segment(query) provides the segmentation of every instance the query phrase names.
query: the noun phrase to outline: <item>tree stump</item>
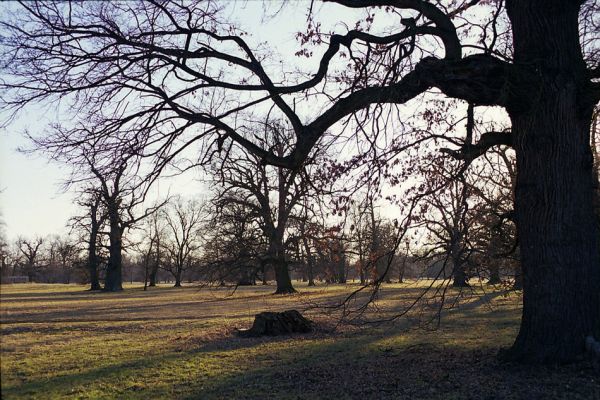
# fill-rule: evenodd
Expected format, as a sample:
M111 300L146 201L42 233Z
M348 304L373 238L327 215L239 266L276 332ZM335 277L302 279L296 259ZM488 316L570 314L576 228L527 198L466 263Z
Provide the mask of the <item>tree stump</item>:
M296 310L289 310L281 312L263 312L256 315L253 325L250 329L237 330L239 334L244 337L273 336L294 333L307 333L312 331L312 322L304 317Z

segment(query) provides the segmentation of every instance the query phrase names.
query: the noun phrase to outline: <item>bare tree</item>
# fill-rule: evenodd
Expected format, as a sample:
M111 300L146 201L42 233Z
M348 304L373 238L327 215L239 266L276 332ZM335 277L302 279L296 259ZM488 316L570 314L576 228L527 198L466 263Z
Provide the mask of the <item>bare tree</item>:
M99 168L92 157L86 155L89 167L99 184L99 190L106 212L109 230L109 255L105 277L104 291L122 291L122 265L123 235L125 231L142 218L133 216L133 208L141 204L143 200L139 198L131 187L127 187L122 181L125 180L127 168L128 158L117 160L109 169L104 171Z
M40 237L37 237L33 239L28 239L23 237L19 237L16 242L16 245L21 254L24 259L21 265L22 272L28 276L30 282L33 282L36 276L37 270L40 265L41 252L44 239Z
M488 284L498 284L502 282L501 275L501 270L514 270L515 280L515 288L522 289L519 283L521 274L518 259L519 248L514 221L513 198L516 184L515 177L515 160L509 149L499 147L487 153L481 160L480 165L470 171L472 195L477 199L474 207L476 223L481 227L470 234L471 240L477 251L473 258L482 270L483 274L487 272L489 279Z
M315 186L315 182L311 182L306 165L297 171L266 165L260 157L236 145L226 153L226 157L211 171L222 188L217 195L217 202L221 208L227 203L237 203L252 210L252 214L258 217L258 222L268 243L268 247L264 256L264 263L274 269L277 285L276 294L295 293L290 277L286 251L287 243L286 234L289 222L301 201ZM281 155L287 152L290 132L276 122L264 126L264 145L269 144L275 152Z
M148 285L152 287L156 286L158 272L163 260L163 254L161 244L164 240L165 232L164 219L161 218L161 213L157 212L150 216L148 223L148 230L150 241L150 248L148 249L152 254L152 244L154 244L154 259L150 263L148 274Z
M210 282L224 285L230 282L234 282L236 286L254 284L259 275L262 280L263 284L267 285L267 272L265 266L265 254L267 254L268 244L260 226L260 218L253 207L249 206L242 198L237 201L222 201L218 198L214 200L209 225L206 230L208 234L204 248L204 277ZM234 196L231 192L228 196Z
M96 250L92 243L93 236L102 233L98 230L105 221L108 228L109 253L105 275L104 291L122 291L122 258L124 233L136 224L157 211L165 202L146 207L146 198L155 178L153 174L147 175L141 173L142 161L137 148L120 144L116 149L104 146L81 145L74 152L63 152L66 139L64 131L57 131L57 134L46 139L35 141L37 148L50 154L53 159L71 164L73 169L71 178L65 183L66 187L80 185L91 186L90 213L90 238L88 249ZM97 259L93 259L91 265L97 267ZM99 214L101 206L103 214Z
M77 243L72 237L56 235L50 239L49 246L49 265L56 264L58 270L54 271L55 279L57 278L62 282L67 284L71 282L71 278L77 259L79 258L80 248L78 248Z
M82 195L77 202L80 207L84 210L84 214L79 215L71 218L69 223L71 230L76 232L83 237L80 240L86 243L87 251L87 264L90 286L90 290L101 290L99 275L102 258L101 252L102 248L103 231L107 216L102 201L102 193L91 185L82 191Z
M202 235L201 231L206 222L206 213L202 204L194 200L189 200L186 202L179 198L163 211L162 215L165 221L168 233L167 240L162 242L161 246L165 250L165 254L168 260L164 268L172 274L175 279L175 287L180 287L183 273L194 265L194 261L198 258L198 252L201 246Z
M451 181L443 190L437 191L424 199L427 208L424 225L430 235L430 242L429 257L442 258L444 270L449 261L454 287L467 287L469 277L466 269L472 252L468 241L473 222L472 214L469 206L470 188L463 175L459 180Z

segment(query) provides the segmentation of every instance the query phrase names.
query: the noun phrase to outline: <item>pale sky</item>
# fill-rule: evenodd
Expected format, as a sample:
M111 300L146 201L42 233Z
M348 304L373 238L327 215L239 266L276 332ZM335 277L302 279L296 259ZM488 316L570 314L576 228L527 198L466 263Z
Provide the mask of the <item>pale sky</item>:
M9 129L0 130L0 215L5 224L5 231L10 242L20 235L29 237L37 235L59 234L67 232L66 225L68 219L77 213L77 208L73 205L74 193L64 193L61 189L61 184L68 175L68 167L60 167L55 163L49 163L43 156L22 154L16 151L19 146L27 146L27 141L22 134L25 128L35 132L42 132L47 122L53 119L44 112L30 106ZM293 55L299 48L294 34L305 27L309 2L298 2L283 8L277 18L262 20L263 1L244 1L228 3L234 17L243 23L246 29L252 32L254 41L267 41L270 48L290 56L292 61L298 61ZM202 183L197 181L198 173L193 171L185 176L162 184L161 192L189 196L201 195L205 189ZM315 5L314 10L336 22L340 17L338 6L335 13L328 12L328 5ZM275 2L267 4L271 13L278 9ZM306 64L315 63L318 59L317 55L313 60L300 61ZM8 5L0 3L0 10ZM0 118L5 117L0 110Z
M32 236L36 234L44 235L63 232L66 221L72 214L72 193L60 193L59 182L64 179L65 171L60 169L56 164L51 165L44 159L38 156L27 155L18 153L15 149L27 143L24 138L15 131L11 130L0 134L0 187L2 191L0 195L0 210L6 226L6 231L10 241L19 235Z

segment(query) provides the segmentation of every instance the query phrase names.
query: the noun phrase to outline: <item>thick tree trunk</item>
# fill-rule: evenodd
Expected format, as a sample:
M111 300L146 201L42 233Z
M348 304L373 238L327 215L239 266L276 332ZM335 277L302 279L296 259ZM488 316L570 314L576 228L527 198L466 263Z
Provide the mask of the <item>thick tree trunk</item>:
M111 292L123 290L122 283L122 232L119 225L118 211L113 210L109 210L110 229L109 258L105 280L104 291L111 291Z
M100 283L98 273L98 264L96 263L91 263L89 264L90 284L90 290L93 291L100 290L102 289Z
M181 276L182 274L181 269L178 268L175 275L175 282L174 287L181 287Z
M574 361L584 352L584 339L589 335L600 337L600 259L598 252L598 237L593 208L592 158L589 136L592 106L587 95L588 83L578 38L578 1L507 1L509 15L512 21L515 49L515 65L533 69L539 81L533 83L529 106L525 109L508 109L512 122L513 141L517 158L517 182L515 196L516 219L521 246L523 289L523 314L519 334L513 346L506 354L509 359L537 363Z
M452 261L452 269L453 287L469 287L467 274L465 272L465 264L460 256L461 252L460 243L461 237L459 231L455 229L453 232L453 238L451 244L450 250L451 252L450 256Z
M313 268L314 262L311 255L308 265L308 286L315 286L314 275Z
M455 287L468 287L470 286L467 281L467 277L465 273L463 265L459 263L455 265L453 271L453 281L452 286Z
M279 259L274 260L273 262L276 278L277 288L275 294L284 294L295 293L296 291L294 288L289 274L288 265L285 259Z
M295 293L296 291L293 286L290 276L287 262L285 258L285 250L283 242L283 232L277 229L272 234L271 239L270 252L270 259L274 269L275 273L277 288L275 294L284 294Z
M35 268L31 265L28 265L27 271L26 275L27 274L29 282L34 282L35 273L33 272L33 268Z
M499 264L493 263L489 268L490 278L489 276L488 284L493 285L501 284Z
M97 227L92 226L88 247L88 266L90 277L90 290L94 291L97 290L101 290L98 273L99 259L96 246L98 231Z
M150 269L149 276L149 282L148 286L155 287L157 282L156 278L157 278L158 267L156 263L155 265L154 262Z

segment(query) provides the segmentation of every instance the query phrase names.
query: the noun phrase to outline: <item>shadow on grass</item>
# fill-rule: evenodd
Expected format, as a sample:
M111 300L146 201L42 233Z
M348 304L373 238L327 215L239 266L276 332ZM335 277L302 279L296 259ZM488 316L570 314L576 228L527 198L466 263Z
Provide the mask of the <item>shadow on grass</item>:
M294 338L290 336L285 336L273 338L264 338L242 339L235 336L227 336L220 339L192 344L181 341L180 345L187 348L180 348L157 355L150 355L112 363L109 360L107 365L80 372L76 372L47 378L28 380L23 378L21 384L3 385L2 390L2 399L19 398L26 396L32 396L36 398L50 398L59 397L71 393L79 387L86 387L93 390L104 390L104 395L110 398L118 398L120 393L127 392L129 388L135 392L141 387L134 384L129 387L123 382L149 379L144 384L144 393L137 395L131 393L125 398L156 398L152 394L164 398L169 398L168 394L163 392L164 389L152 387L151 378L154 372L160 372L173 366L172 370L181 372L181 365L192 362L196 367L194 372L201 381L203 377L214 381L218 368L209 368L217 363L229 357L229 353L235 353L242 350L236 357L247 362L243 354L254 347L272 343L282 343ZM195 382L185 382L186 387L194 386ZM163 377L162 373L158 374Z
M497 399L600 399L600 384L594 377L591 366L577 366L560 369L527 367L501 364L496 359L497 348L464 349L459 346L447 346L423 343L402 347L371 348L367 350L356 352L356 346L367 348L373 343L365 339L342 344L314 346L309 353L297 354L297 358L288 354L287 362L278 362L276 366L248 370L235 375L223 376L209 388L194 388L194 393L186 395L184 399L218 399L225 398L248 399L268 398L287 399Z
M151 354L146 350L133 354L122 347L111 360L111 341L106 342L107 355L92 366L79 361L80 370L57 369L62 375L52 376L53 370L28 379L21 374L11 374L10 382L3 380L3 398L53 398L192 399L362 399L547 399L600 399L600 382L588 366L581 364L558 369L522 367L497 363L495 354L518 325L515 319L515 310L482 307L490 298L477 302L466 304L448 313L439 332L408 331L395 328L383 328L326 334L320 332L306 335L243 339L230 334L215 339L200 334L182 337L165 337L164 347ZM248 317L247 313L231 313L229 308L227 313L214 316L233 320ZM142 332L124 330L120 333L136 335L140 342L146 339ZM154 333L171 329L163 325L152 328ZM118 309L117 313L130 313L136 307ZM160 321L162 317L154 316L141 321ZM174 315L166 319L174 320L189 318ZM198 319L209 319L212 315L197 315ZM105 314L111 307L96 309ZM78 320L71 319L63 322L75 324ZM129 317L123 321L136 321L135 317ZM111 331L120 327L103 327ZM98 333L91 327L90 335ZM52 313L42 313L48 318Z
M399 340L399 334L386 334L376 331L369 335L356 333L348 336L331 336L319 334L245 339L230 336L187 347L191 343L183 343L180 350L157 355L144 356L76 373L24 382L20 385L3 387L3 393L6 399L27 395L42 398L54 398L78 392L82 397L93 397L95 392L107 398L148 399L169 398L194 399L260 399L265 398L288 399L449 399L592 399L600 396L600 383L594 379L593 371L579 365L560 369L525 367L497 363L495 356L497 348L488 346L472 349L421 340L416 336L407 341Z

